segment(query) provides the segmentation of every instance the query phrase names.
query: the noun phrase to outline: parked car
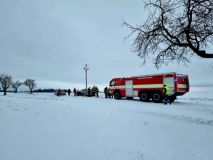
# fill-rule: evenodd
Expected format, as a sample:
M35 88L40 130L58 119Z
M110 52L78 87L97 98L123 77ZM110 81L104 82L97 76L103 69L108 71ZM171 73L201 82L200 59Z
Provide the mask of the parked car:
M76 96L87 96L91 97L92 96L92 92L91 91L89 96L88 93L89 92L85 89L81 89L83 90L77 90L76 94L78 95Z
M76 94L78 95L76 96L87 96L87 90L85 89L81 89L83 90L77 90Z
M66 92L65 91L60 89L56 89L55 94L57 96L62 96L66 95Z

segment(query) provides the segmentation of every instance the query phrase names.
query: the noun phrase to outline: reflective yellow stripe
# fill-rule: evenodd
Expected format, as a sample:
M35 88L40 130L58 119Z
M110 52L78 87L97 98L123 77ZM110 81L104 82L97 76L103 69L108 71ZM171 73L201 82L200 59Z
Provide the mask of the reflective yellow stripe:
M134 85L133 88L163 88L163 84L143 84L141 85Z
M185 84L177 84L177 87L180 88L187 88L187 85Z
M141 85L133 85L134 90L136 88L163 88L163 84L141 84L143 85L139 84ZM121 88L125 89L126 87L125 85L122 85L118 86L111 86L110 89L123 89ZM131 86L132 85L127 85L127 86Z
M122 85L118 86L111 86L110 89L120 89L125 88L125 85Z

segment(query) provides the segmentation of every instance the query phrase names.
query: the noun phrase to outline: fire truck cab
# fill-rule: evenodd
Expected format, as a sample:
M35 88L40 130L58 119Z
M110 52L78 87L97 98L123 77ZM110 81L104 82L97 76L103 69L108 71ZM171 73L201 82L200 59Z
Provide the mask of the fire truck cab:
M168 86L170 90L171 96L170 96L172 101L175 101L176 97L179 96L183 95L189 91L189 83L188 76L186 75L174 73L163 73L161 74L156 74L139 76L129 77L117 78L113 78L110 82L110 93L113 94L115 99L121 99L122 97L126 97L126 99L132 99L135 97L139 97L141 101L148 101L152 100L154 102L162 102L163 98L163 86L166 85Z

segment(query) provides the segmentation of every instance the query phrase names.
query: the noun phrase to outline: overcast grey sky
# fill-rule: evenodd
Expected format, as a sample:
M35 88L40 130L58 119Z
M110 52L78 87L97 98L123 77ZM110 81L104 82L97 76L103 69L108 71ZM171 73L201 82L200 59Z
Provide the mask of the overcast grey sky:
M42 0L0 0L0 18L1 22L0 29L0 73L7 73L12 75L14 79L23 80L27 78L32 78L36 79L39 88L63 88L84 87L85 80L85 76L83 68L86 63L89 67L88 76L88 81L89 85L108 85L109 81L114 77L120 77L155 73L162 72L175 72L189 74L191 83L195 85L213 85L213 59L202 59L195 56L187 67L181 67L176 64L172 64L165 66L158 70L154 66L153 64L148 62L145 66L141 66L142 61L136 54L131 52L131 45L133 37L124 42L124 38L130 33L130 30L121 25L123 19L132 24L140 24L145 21L146 17L142 0Z

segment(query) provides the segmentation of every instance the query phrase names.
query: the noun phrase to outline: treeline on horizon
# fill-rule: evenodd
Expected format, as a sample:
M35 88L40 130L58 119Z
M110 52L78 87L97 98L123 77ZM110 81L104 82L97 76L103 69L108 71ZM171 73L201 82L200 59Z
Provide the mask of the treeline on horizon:
M37 93L53 93L57 90L55 89L35 89L37 90L33 90L32 92ZM62 89L62 91L67 92L67 89ZM23 93L26 92L30 92L28 91L18 91ZM15 92L11 90L8 90L10 91L6 91L9 92ZM4 91L0 89L0 92L2 92Z

